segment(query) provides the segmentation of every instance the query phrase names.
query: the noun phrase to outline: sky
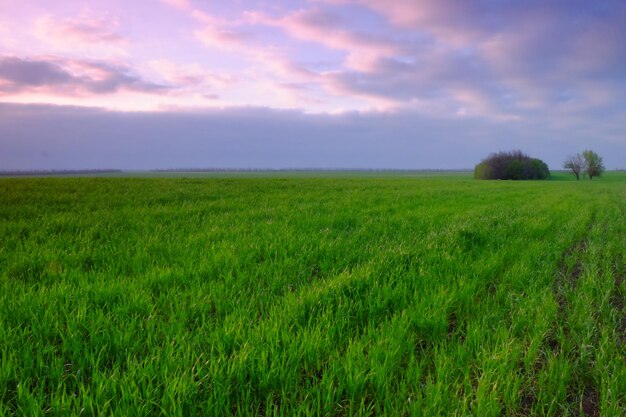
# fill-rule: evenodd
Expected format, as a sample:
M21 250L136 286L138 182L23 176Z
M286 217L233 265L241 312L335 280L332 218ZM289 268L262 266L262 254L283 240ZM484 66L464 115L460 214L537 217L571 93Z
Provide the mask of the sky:
M491 152L518 149L546 161L552 169L560 169L566 157L589 148L601 154L608 169L626 168L626 0L317 0L0 0L0 170L224 168L301 168L444 169L470 168Z

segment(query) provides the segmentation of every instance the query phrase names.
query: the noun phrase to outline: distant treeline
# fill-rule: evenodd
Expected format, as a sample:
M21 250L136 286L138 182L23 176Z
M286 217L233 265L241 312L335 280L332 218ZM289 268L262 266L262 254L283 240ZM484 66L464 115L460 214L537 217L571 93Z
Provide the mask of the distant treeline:
M0 171L0 176L36 176L59 175L74 175L97 174L101 174L120 173L124 171L117 169L95 169L93 170L40 170L24 171L20 170L16 171Z
M189 169L158 169L147 171L150 172L160 172L164 173L171 172L443 172L470 172L473 170L469 168L457 169L403 169L383 168L379 169L363 168L265 168L203 168L197 169L191 168Z

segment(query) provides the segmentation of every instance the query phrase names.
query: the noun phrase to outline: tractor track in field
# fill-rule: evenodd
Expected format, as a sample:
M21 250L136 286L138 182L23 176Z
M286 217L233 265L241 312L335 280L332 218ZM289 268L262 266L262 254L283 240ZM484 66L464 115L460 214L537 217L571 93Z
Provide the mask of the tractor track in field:
M589 235L596 222L596 213L593 212L584 234L580 240L564 252L560 262L558 275L553 287L553 292L558 303L558 322L563 324L566 337L570 332L568 314L568 304L565 293L569 291L575 291L584 270L583 258L588 248ZM588 382L580 381L578 376L569 382L567 399L574 416L596 417L600 416L600 395L596 386ZM553 355L559 354L557 349L562 351L562 347L556 341L550 345ZM575 259L574 265L570 269L567 259ZM579 387L583 387L581 393Z
M565 335L569 334L568 306L564 291L572 291L576 290L584 269L583 258L588 248L588 241L590 233L596 222L596 214L594 211L588 224L583 237L564 254L560 263L558 278L555 282L555 286L553 290L559 306L558 317L558 321L564 324ZM567 399L574 416L596 417L600 416L600 395L596 386L588 382L580 381L576 376L569 384ZM575 260L573 267L568 268L567 259L574 258ZM579 392L581 386L583 387L582 392ZM557 342L554 347L559 347Z
M613 292L610 299L610 303L613 308L618 314L616 335L618 346L622 347L626 346L626 295L622 289L622 285L626 285L626 274L624 270L624 264L626 260L620 255L613 266L612 275L614 279L614 285Z
M612 275L614 279L614 286L612 295L610 299L611 306L615 309L618 314L617 327L617 331L616 333L618 346L622 347L626 346L626 293L621 289L623 285L626 285L626 258L622 253L614 262L612 270ZM626 206L618 204L623 218L626 216Z
M596 215L594 211L582 237L563 252L552 286L552 291L558 307L556 323L564 325L564 332L566 336L569 334L568 315L569 308L566 293L576 290L584 269L583 257L588 248L588 241L591 230L596 222ZM574 416L596 417L600 416L600 394L595 386L575 379L569 382L567 401ZM544 341L546 355L541 360L535 367L535 372L539 375L550 355L554 357L562 353L562 346L554 331L550 331ZM536 392L526 390L521 393L520 410L524 416L531 415L533 407L537 400ZM557 416L562 416L562 410L558 410ZM624 329L626 332L626 320L623 320ZM570 260L575 260L570 268ZM576 387L583 387L582 392ZM622 299L623 306L626 300Z
M558 305L558 317L561 322L567 317L567 300L563 290L570 289L575 290L583 271L582 255L587 251L587 237L585 237L572 246L563 254L559 265L558 274L553 285L553 292ZM572 268L568 268L567 259L574 258L575 262Z

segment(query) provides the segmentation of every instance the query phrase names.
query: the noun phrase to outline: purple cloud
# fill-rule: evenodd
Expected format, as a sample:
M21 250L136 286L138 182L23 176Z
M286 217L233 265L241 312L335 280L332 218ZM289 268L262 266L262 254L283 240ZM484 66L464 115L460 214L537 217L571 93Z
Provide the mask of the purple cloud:
M146 81L131 72L130 68L103 62L76 60L50 56L23 58L11 56L0 56L0 94L9 95L35 91L63 95L98 94L107 94L122 91L131 91L145 93L161 93L167 91L170 87Z
M564 156L590 147L602 155L608 168L624 167L622 155L626 154L626 143L618 138L624 136L623 118L625 112L599 116L595 123L582 122L565 138L549 141L544 138L562 134L552 115L529 122L486 122L475 118L448 119L420 116L411 112L385 113L348 113L341 115L309 115L296 111L280 111L257 108L233 108L222 110L125 113L75 107L0 104L0 170L112 168L131 169L179 168L470 168L487 154L498 150L521 149L546 161L553 168L560 168Z
M335 71L326 78L335 91L383 100L403 106L417 101L437 111L443 108L449 114L474 109L468 113L485 116L502 115L529 116L529 110L553 108L575 100L581 106L616 105L621 99L619 94L611 94L607 87L607 81L618 91L625 93L626 49L617 39L626 39L626 6L623 2L611 1L576 8L569 2L526 2L522 5L516 2L455 1L371 0L337 1L342 4L357 4L364 5L385 16L396 28L395 51L387 56L378 56L369 62L367 69L345 68ZM431 35L421 38L424 42L417 42L410 36Z

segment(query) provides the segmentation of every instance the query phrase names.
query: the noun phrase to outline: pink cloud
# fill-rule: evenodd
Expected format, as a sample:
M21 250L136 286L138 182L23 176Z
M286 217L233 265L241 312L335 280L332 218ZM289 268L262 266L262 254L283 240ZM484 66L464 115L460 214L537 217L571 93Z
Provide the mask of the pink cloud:
M249 32L242 31L236 22L216 18L211 15L200 10L195 9L190 11L190 16L202 25L202 28L195 30L194 35L198 40L207 46L223 49L241 48L245 48L250 44L254 43L256 40L253 34Z
M192 8L192 3L188 0L161 0L162 2L163 3L172 6L181 10L188 10Z
M259 98L264 98L267 104L273 107L293 107L301 103L319 103L320 100L309 95L310 89L306 86L315 84L313 80L319 78L317 74L293 62L284 49L264 43L253 29L249 17L236 20L219 18L198 9L187 9L188 15L202 26L194 31L195 38L207 47L216 48L224 52L231 52L249 63L228 78L229 88L236 84L238 88L225 96L255 96L254 102ZM171 63L165 64L161 62L156 64L158 71L174 84L199 81L215 85L215 80L207 80L197 71L190 68L172 67ZM299 86L303 89L299 90L295 86ZM209 97L213 97L213 93L209 93ZM224 80L217 80L217 84Z
M14 36L15 34L15 27L9 22L0 20L0 48L11 49L16 49L18 43Z
M358 4L364 6L385 17L394 26L403 30L418 30L434 34L442 41L458 47L465 45L483 36L486 31L475 23L485 16L476 2L465 0L319 0L325 3L334 4Z
M195 38L207 46L217 48L235 53L244 57L258 67L256 69L258 74L270 71L287 78L308 79L315 77L314 73L294 63L288 56L284 49L263 43L252 30L242 30L241 28L251 24L251 17L247 15L245 19L231 20L219 19L200 10L191 10L191 16L202 24L202 28L194 31Z
M163 60L154 60L149 62L149 67L156 71L169 85L177 86L179 88L197 88L201 87L224 88L232 85L236 82L231 75L221 75L210 72L198 64L179 64L172 61L161 59Z
M245 45L250 41L251 37L249 34L230 29L214 27L215 26L206 26L203 28L195 31L194 34L196 38L206 45L223 49L238 47Z
M94 52L106 55L115 55L124 54L128 44L127 40L119 33L119 22L113 18L96 18L88 16L81 16L74 18L59 19L52 16L44 16L35 21L35 34L40 40L57 49L70 52L80 51L85 52Z
M346 65L350 68L362 71L368 71L376 60L393 55L398 52L398 45L387 39L345 29L346 22L342 22L339 18L320 9L307 9L293 12L283 17L277 18L261 13L255 12L247 13L246 18L252 23L276 27L280 28L293 38L300 40L317 43L333 49L347 52Z

